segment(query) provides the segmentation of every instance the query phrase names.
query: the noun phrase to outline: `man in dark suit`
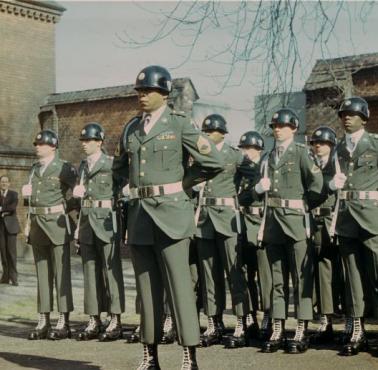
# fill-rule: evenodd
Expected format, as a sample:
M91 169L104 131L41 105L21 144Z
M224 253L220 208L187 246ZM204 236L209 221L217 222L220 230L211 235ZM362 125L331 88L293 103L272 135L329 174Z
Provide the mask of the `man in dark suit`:
M17 235L20 231L20 227L16 213L16 209L18 202L18 193L9 189L10 184L9 177L5 175L0 177L0 245L1 261L3 270L3 274L0 280L0 283L5 284L9 283L16 286L18 285L16 264L17 260L17 250L16 246L17 240Z

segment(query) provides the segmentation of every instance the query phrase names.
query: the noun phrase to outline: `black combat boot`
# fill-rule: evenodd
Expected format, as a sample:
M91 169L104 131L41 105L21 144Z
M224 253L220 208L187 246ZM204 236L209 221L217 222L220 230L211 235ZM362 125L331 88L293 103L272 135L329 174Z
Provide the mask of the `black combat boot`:
M214 316L209 316L208 319L208 323L206 331L201 335L200 340L200 345L203 347L208 347L212 345L219 344L221 343L222 339L222 333L219 326L218 326Z
M158 354L157 345L155 344L143 344L143 358L142 362L137 369L138 370L160 370L159 362L158 361Z
M77 335L76 339L79 341L85 341L87 340L98 339L99 335L102 330L102 327L100 319L98 315L91 315L88 323L85 329L79 332Z
M64 339L71 338L71 331L69 325L69 315L68 311L63 313L59 313L59 318L55 328L52 328L49 330L47 338L51 340L59 340Z
M363 327L362 320L361 318L353 318L353 330L352 335L349 342L345 344L343 348L340 353L340 355L349 356L357 355L360 351L367 350L368 345L367 341Z
M184 346L183 349L183 360L181 370L199 370L196 359L196 347L194 346Z
M50 313L39 313L39 316L38 323L35 329L30 332L28 338L30 340L35 340L46 339L51 326L50 325Z
M245 317L246 333L245 332L246 338L246 343L248 346L252 339L256 338L255 339L259 338L260 334L260 330L257 319L256 312L251 312Z
M176 337L176 334L174 328L173 319L171 315L167 314L164 321L162 338L161 339L159 343L162 344L170 344L174 342Z
M259 332L259 340L263 342L268 341L270 337L272 334L272 322L270 317L269 312L264 312L264 315L261 324Z
M352 335L353 329L353 321L352 317L347 317L346 316L345 321L344 329L341 335L338 339L338 343L342 345L347 344L350 340Z
M140 326L137 326L134 331L130 334L128 335L126 339L127 343L136 343L140 342Z
M302 353L308 350L309 340L307 333L308 320L298 320L295 334L294 338L290 341L289 341L287 349L287 353L294 354Z
M315 344L325 344L333 341L334 336L331 318L329 316L325 315L321 315L320 322L320 326L317 331L317 332L310 337L310 343Z
M272 353L278 351L278 349L282 348L284 344L284 335L283 320L279 319L274 319L273 322L273 329L272 334L269 340L264 343L262 347L262 352L265 353Z
M234 348L245 347L246 345L246 337L245 333L246 331L245 318L241 316L239 316L238 318L237 316L237 321L234 332L232 335L228 336L223 336L223 341L225 348Z
M122 338L122 327L120 319L120 314L111 314L111 318L110 322L105 331L99 334L99 339L101 342L106 341L111 341L116 340Z

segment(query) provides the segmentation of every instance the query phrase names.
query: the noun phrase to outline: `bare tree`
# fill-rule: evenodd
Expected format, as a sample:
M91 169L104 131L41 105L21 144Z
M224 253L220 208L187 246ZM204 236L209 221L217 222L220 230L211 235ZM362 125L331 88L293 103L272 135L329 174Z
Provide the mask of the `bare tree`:
M309 72L305 69L311 64L316 54L324 58L330 54L330 44L337 42L337 36L334 31L338 22L346 17L349 22L364 24L375 2L344 2L280 0L270 2L261 0L231 2L209 1L177 2L167 11L161 10L159 14L161 18L153 35L133 35L129 32L117 35L120 41L128 47L135 48L145 47L168 38L178 47L183 48L186 52L177 68L192 59L201 60L196 53L209 34L219 34L223 42L207 48L202 60L224 65L224 73L210 76L219 82L219 92L231 86L239 85L248 78L250 68L259 68L260 81L249 81L254 84L259 83L261 94L267 95L285 92L282 103L286 105L293 90L295 74ZM351 34L342 37L349 37L353 46L353 39ZM146 12L151 10L144 8Z

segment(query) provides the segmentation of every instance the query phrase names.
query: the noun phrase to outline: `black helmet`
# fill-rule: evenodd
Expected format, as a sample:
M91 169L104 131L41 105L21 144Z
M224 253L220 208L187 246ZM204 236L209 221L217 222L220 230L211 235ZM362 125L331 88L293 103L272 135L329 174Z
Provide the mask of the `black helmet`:
M332 128L324 126L320 126L313 132L311 137L310 140L311 145L315 142L327 142L333 145L336 145L337 141L336 137L336 133Z
M342 102L338 111L338 116L341 117L342 112L351 112L356 113L362 116L365 120L369 119L370 114L366 100L360 97L352 97L347 99L346 99Z
M34 140L33 145L45 145L43 144L49 145L56 148L58 147L58 138L57 134L53 131L49 129L47 129L39 132L36 136Z
M268 126L272 127L275 124L286 124L291 126L295 128L299 128L299 120L297 115L295 111L289 108L282 108L275 112L272 117L271 124Z
M104 141L105 137L104 130L100 124L95 122L92 122L85 125L81 132L79 140L91 140Z
M172 82L171 76L169 72L164 68L156 65L152 65L145 68L140 71L137 77L135 85L135 90L144 89L156 89L160 90L165 93L169 94L171 92Z
M248 131L241 136L238 147L241 148L249 146L253 146L259 148L257 149L263 150L264 148L264 140L260 134L258 132L254 131Z
M227 127L227 123L223 116L222 116L218 114L212 114L207 116L204 120L202 124L202 130L203 132L216 130L217 131L224 133L228 133Z

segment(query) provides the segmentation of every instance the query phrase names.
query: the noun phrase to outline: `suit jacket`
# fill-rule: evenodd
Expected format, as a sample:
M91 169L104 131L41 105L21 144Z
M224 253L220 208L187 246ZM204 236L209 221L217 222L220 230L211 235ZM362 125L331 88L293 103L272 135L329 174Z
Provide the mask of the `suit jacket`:
M240 151L224 143L220 153L223 159L225 165L224 170L211 179L206 182L203 197L216 197L227 198L236 197L237 194L235 182L235 177L237 172L238 166L242 163L243 157ZM235 215L235 209L229 206L202 206L196 233L197 237L209 238L213 238L212 225L217 232L227 236L233 236L237 231Z
M302 144L293 141L289 146L276 165L274 151L271 152L268 158L268 175L271 181L271 187L268 193L269 198L291 199L296 200L303 200L312 207L319 204L321 198L323 183L323 179L321 171L310 156L306 147ZM282 240L274 240L274 235L279 235L275 229L277 223L285 234L296 241L300 241L306 239L305 219L303 212L297 209L291 208L273 208L269 207L267 214L266 224L264 232L264 241L269 243L282 242ZM272 217L276 222L272 222Z
M188 118L182 113L173 111L168 106L148 134L144 134L140 116L135 118L126 126L113 162L113 173L116 186L120 188L128 182L131 188L152 185L159 185L178 182L182 182L185 188L189 188L197 183L201 182L221 171L223 166L221 157L213 144L191 124ZM143 234L147 233L151 220L167 235L173 239L181 239L193 236L195 230L193 205L184 190L179 192L169 195L130 200L128 210L128 239L131 244L145 244L140 240L144 236L136 230L143 230ZM188 170L188 163L189 155L193 158L194 164Z
M32 194L30 200L32 207L49 207L64 204L66 200L68 190L73 188L76 182L77 176L76 169L69 163L60 159L56 154L54 158L45 170L43 174L40 173L40 168L39 163L34 163L32 169L33 173L32 180ZM65 217L63 213L56 213L44 215L31 215L30 240L31 244L45 244L51 243L57 245L61 245L69 242L73 235L68 235Z
M79 178L83 178L86 191L83 200L113 200L113 186L112 171L113 157L103 154L89 172L86 160L82 161L79 170ZM112 213L112 208L82 208L81 211L79 234L79 240L81 244L88 244L92 243L92 230L97 237L106 243L110 243L114 239Z
M6 195L3 200L2 209L0 213L0 217L4 220L4 222L6 229L9 234L16 234L20 232L20 227L16 212L18 201L18 193L12 190L8 190Z
M347 150L345 136L337 146L337 153L341 170L347 177L343 190L354 191L378 191L378 135L364 132L355 149L352 154ZM378 235L378 201L374 200L363 200L356 199L350 200L342 201L338 217L336 231L338 235L349 237L356 237L356 231L353 225L355 221L365 230L374 235Z

